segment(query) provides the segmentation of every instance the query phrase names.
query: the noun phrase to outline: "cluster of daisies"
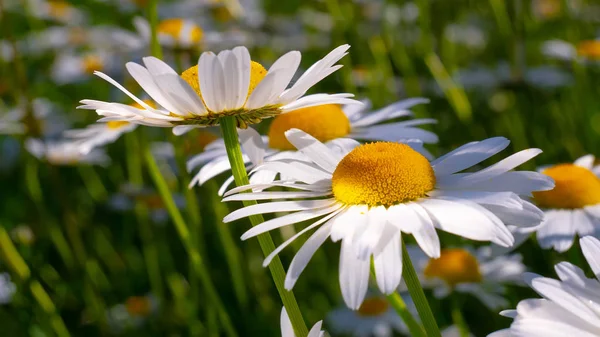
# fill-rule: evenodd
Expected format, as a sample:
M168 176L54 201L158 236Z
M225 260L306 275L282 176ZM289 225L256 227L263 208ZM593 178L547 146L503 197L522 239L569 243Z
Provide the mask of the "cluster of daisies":
M157 58L145 57L142 64L126 63L127 70L146 94L141 99L102 71L95 74L120 90L132 100L132 104L85 99L80 108L94 110L101 116L100 123L71 134L90 152L98 145L116 140L122 134L112 129L132 131L137 125L172 128L174 134L211 132L197 129L219 125L224 118L234 118L251 184L232 187L233 177L226 179L219 192L224 201L259 201L229 213L222 221L227 223L255 215L277 214L244 232L242 241L276 229L301 223L306 225L278 246L263 262L266 267L276 255L301 236L308 236L288 267L284 286L289 290L293 288L313 256L326 241L340 242L339 285L349 312L340 315L348 322L357 320L351 315L379 317L374 327L388 331L402 329L402 322L369 286L371 274L381 294L388 295L405 288L402 279L404 253L412 260L423 285L440 298L455 292L471 293L494 311L510 305L505 296L507 285L531 285L544 299L525 300L513 311L501 312L515 320L510 328L493 334L500 336L562 335L569 332L582 336L599 334L598 295L592 291L600 284L587 278L579 268L565 262L556 266L560 281L527 274L520 254L509 252L535 233L540 246L563 252L571 247L576 236L581 237L584 254L598 276L600 244L593 236L600 237L600 184L593 156L587 155L573 162L542 167L537 171L524 171L515 169L541 153L541 149L525 149L489 165L480 164L508 148L510 141L500 136L468 143L436 158L424 146L438 142L437 135L420 127L435 123L435 119L412 119L411 107L429 102L422 98L410 98L373 111L368 100L356 101L351 94L307 94L309 89L342 66L336 63L348 53L349 45L336 48L297 77L302 55L297 50L284 54L268 68L253 60L245 47L201 54L197 65L179 73ZM199 152L189 158L187 169L194 174L190 189L231 170L225 141L212 135ZM478 248L442 247L437 230L475 241L489 243ZM282 335L294 336L285 308L281 315ZM262 135L251 126L272 118L266 135ZM321 336L320 321L311 329L310 336Z

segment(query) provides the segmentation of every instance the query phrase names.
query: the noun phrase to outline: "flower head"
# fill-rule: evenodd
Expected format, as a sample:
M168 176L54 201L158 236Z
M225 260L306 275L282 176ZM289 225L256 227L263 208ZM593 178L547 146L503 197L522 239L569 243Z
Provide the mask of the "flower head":
M146 104L108 76L96 71L97 75L114 85L140 104L141 108L133 108L117 103L83 100L80 108L91 109L111 120L123 120L146 125L164 127L174 127L174 134L181 134L193 128L217 125L220 119L227 116L234 116L240 128L245 128L249 125L274 116L307 107L326 104L342 104L354 102L351 94L316 94L304 96L311 87L342 66L334 64L347 53L349 45L342 45L309 68L291 87L287 88L299 65L301 56L297 51L290 52L281 57L266 71L259 63L251 61L249 51L244 47L237 47L231 50L224 50L217 55L211 52L203 52L197 65L185 71L180 75L159 59L152 57L143 58L145 67L131 62L126 65L129 72L152 99L159 104L161 108L154 108Z
M512 318L513 322L509 328L492 333L488 337L526 337L571 336L592 337L600 335L600 272L600 240L589 236L580 239L581 248L585 257L595 276L591 278L586 277L583 270L568 262L561 262L554 266L559 279L546 278L536 274L527 273L524 277L529 286L540 295L541 299L527 299L520 301L515 310L502 311L501 315Z
M536 229L538 242L542 248L552 248L560 252L568 250L572 245L575 235L584 236L589 235L600 236L600 178L596 175L600 174L600 166L594 166L595 156L587 155L578 159L573 163L559 164L551 166L547 166L539 171L555 180L556 185L552 190L536 192L533 194L535 203L545 211L545 221Z
M242 239L247 239L273 229L316 218L321 218L299 232L275 250L265 261L265 265L288 244L311 229L319 228L306 242L292 261L285 282L286 289L291 289L316 250L329 236L335 242L341 240L340 267L340 284L346 304L353 309L359 309L367 290L370 264L372 257L378 286L386 294L393 292L400 283L402 270L401 233L412 234L427 255L434 258L440 257L440 244L435 228L477 241L490 241L506 247L513 244L514 239L506 225L535 226L541 222L543 213L531 203L522 199L519 195L530 195L532 191L545 190L554 187L551 179L536 172L514 172L513 169L540 153L539 149L524 150L482 170L471 173L459 173L508 147L509 141L500 137L467 144L431 162L407 145L390 142L384 142L361 145L355 142L339 142L337 152L300 130L293 129L286 132L287 139L309 160L288 159L263 163L256 169L276 172L285 178L271 183L242 186L227 192L224 201L282 199L287 200L248 206L230 213L223 221L228 222L256 214L279 212L296 212L263 222L243 234ZM295 191L263 191L275 186L291 188ZM238 193L252 188L253 193Z
M25 144L25 146L32 155L41 160L44 160L53 165L76 165L83 164L107 166L110 162L110 157L101 149L96 149L84 154L80 151L80 147L75 142L43 142L37 139L28 139Z

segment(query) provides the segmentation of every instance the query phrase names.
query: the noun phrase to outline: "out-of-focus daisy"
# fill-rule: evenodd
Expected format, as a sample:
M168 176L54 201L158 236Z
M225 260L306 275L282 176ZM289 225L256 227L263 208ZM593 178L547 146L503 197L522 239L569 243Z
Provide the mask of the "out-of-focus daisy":
M27 0L28 4L27 6L32 11L27 15L32 15L38 18L60 22L65 24L74 25L82 24L86 19L86 14L79 9L71 5L69 1L59 0ZM23 6L23 4L19 2L19 6Z
M284 306L281 312L280 318L281 332L281 337L296 337L291 322L287 313ZM324 337L325 332L321 330L322 325L322 321L319 321L312 327L307 336L308 337Z
M85 154L89 153L93 148L114 142L123 134L133 131L138 125L123 121L110 121L105 123L96 123L88 126L84 129L79 129L69 130L65 132L65 136L74 140L79 145L81 153Z
M12 299L13 296L16 291L16 287L14 283L12 283L10 279L10 275L7 273L0 273L0 304L5 304L9 303Z
M274 116L307 107L325 104L344 104L353 102L351 94L316 94L304 96L308 89L342 66L334 64L347 53L349 46L345 44L335 49L305 72L290 88L286 89L300 63L301 54L294 50L279 58L267 71L259 63L251 61L248 50L244 47L237 47L232 50L225 50L216 55L210 51L202 54L197 65L183 72L181 76L159 59L152 57L143 58L146 67L131 62L127 64L128 71L153 100L166 109L155 109L146 104L108 76L100 72L95 73L117 87L141 105L142 109L133 108L123 104L88 100L83 100L81 108L92 109L112 120L122 120L140 124L162 127L173 127L174 134L181 134L195 128L219 124L220 117L235 116L239 127L245 128L249 125Z
M344 306L334 310L328 315L327 320L332 332L350 335L356 337L393 337L394 331L406 334L408 330L400 317L391 306L385 297L381 296L367 296L358 310L354 311ZM410 301L409 297L406 301Z
M28 131L33 132L34 130L44 136L49 137L55 136L64 131L70 123L68 119L57 111L58 109L52 102L44 98L36 98L31 101L32 118L27 118L26 107L24 103L8 110L4 115L0 115L0 134L22 134Z
M502 311L501 315L512 318L513 322L509 328L492 333L487 337L555 337L564 336L595 337L600 335L600 312L599 308L600 300L600 241L595 238L588 236L580 239L581 249L596 278L588 278L580 268L568 262L561 262L554 266L559 279L546 278L536 274L527 273L524 277L529 286L540 295L542 299L527 299L520 301L515 310Z
M585 40L575 44L562 40L551 40L542 44L542 53L549 57L561 60L570 61L588 62L593 61L600 61L600 39L595 39L593 40Z
M113 196L109 199L108 203L111 208L118 211L130 211L134 209L136 203L139 202L147 208L150 214L150 217L154 223L159 224L165 223L169 219L169 215L162 198L156 191L150 188L142 187L137 187L130 185L126 185L121 188L121 192ZM173 197L175 204L179 209L184 208L186 203L183 195L175 194Z
M231 213L224 218L225 223L255 214L290 211L294 213L269 220L252 228L241 236L244 240L273 229L316 218L321 218L289 239L265 259L265 265L286 246L307 231L319 227L300 249L290 265L284 286L290 290L314 253L329 236L335 242L342 240L339 280L345 302L352 309L359 309L367 290L371 256L374 260L374 269L379 289L386 294L393 292L400 283L402 270L401 233L411 234L429 257L440 257L440 244L435 228L473 240L494 242L502 246L512 246L514 238L505 225L534 226L540 223L543 213L534 205L522 199L518 195L529 195L533 191L550 189L554 185L550 178L536 172L516 172L511 170L542 152L538 149L523 150L493 165L472 173L459 173L487 159L507 147L509 140L499 137L467 144L431 162L405 143L379 142L362 145L349 140L339 152L333 151L311 136L297 129L286 131L287 139L313 163L291 159L264 163L256 169L279 172L285 179L268 184L241 186L228 192L224 201L284 199L289 201L277 201L244 207ZM277 186L289 187L295 191L238 193L254 188L264 189Z
M572 245L575 235L582 237L587 235L600 236L600 180L598 176L600 172L600 166L594 166L595 156L587 155L577 159L574 163L560 164L541 168L540 172L554 179L556 186L552 190L534 193L534 202L545 211L544 222L537 229L537 238L541 248L552 248L559 252L567 251Z
M561 15L562 9L562 4L561 0L532 0L531 3L531 10L534 16L540 19L548 20L553 19Z
M64 141L60 142L53 142L49 141L45 142L37 139L28 139L25 144L26 149L34 156L39 159L47 162L53 165L78 165L82 164L106 166L110 163L110 159L103 149L95 149L86 154L82 154L78 145L73 142L68 142Z
M106 315L107 323L114 332L121 332L121 331L141 326L149 318L159 310L159 301L151 294L143 296L132 296L127 298L125 302L114 306L107 310Z
M482 29L476 25L472 24L450 24L445 27L444 32L444 37L449 41L456 44L459 44L472 49L481 49L485 47L487 40L485 33Z
M269 161L284 157L303 157L285 137L285 131L294 128L301 129L322 142L326 142L340 138L347 138L371 141L378 140L389 141L416 140L426 143L435 143L439 139L434 133L415 127L421 125L435 123L435 119L419 119L383 124L385 122L398 118L412 116L410 109L415 105L429 102L423 98L413 98L400 101L375 111L370 111L370 102L366 101L364 106L354 105L341 106L337 105L323 105L305 108L276 116L270 125L267 137L258 137L252 134L252 130L240 131L241 143L245 145L244 152L250 154L244 157L249 170L262 162L262 154L267 156L264 160ZM197 183L200 185L217 175L230 169L224 142L221 140L211 145L205 152L193 157L188 161L187 166L189 171L193 170L200 165L204 165L191 181L190 187ZM233 182L232 177L226 183ZM430 157L428 153L423 149L424 153Z
M68 52L59 54L52 66L51 73L53 80L58 84L63 84L74 83L90 79L92 74L99 71L112 72L116 69L118 55L108 53L103 51L96 52L87 52L83 54L79 54Z
M14 241L28 246L32 244L35 240L35 235L32 230L30 226L24 224L20 224L12 229L10 233L11 237Z
M204 35L202 28L190 20L182 18L171 18L161 20L157 27L157 31L159 42L162 46L169 48L186 49L199 48ZM148 21L140 17L136 17L134 20L134 24L138 32L145 41L150 41L151 31Z
M476 297L489 308L493 310L504 308L509 304L505 297L506 291L506 285L517 285L522 284L522 275L526 269L519 254L493 256L491 247L481 247L476 250L465 248L452 248L442 249L439 258L431 258L427 256L417 247L408 247L409 253L424 288L432 288L434 295L438 298L443 298L449 295L454 291L471 294Z

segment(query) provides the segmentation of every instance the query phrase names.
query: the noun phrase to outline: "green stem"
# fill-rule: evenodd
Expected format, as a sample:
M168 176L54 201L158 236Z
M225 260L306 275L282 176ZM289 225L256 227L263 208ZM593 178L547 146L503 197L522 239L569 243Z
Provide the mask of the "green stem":
M151 36L150 43L151 53L153 57L162 58L162 52L160 44L158 38L158 33L157 29L158 23L158 10L157 8L158 0L150 0L148 8L148 12L149 22L151 29Z
M439 329L428 303L414 268L405 245L402 241L403 276L411 297L416 307L428 337L441 337Z
M459 335L462 337L468 337L470 333L468 326L465 320L461 310L461 306L458 298L456 292L450 296L452 304L451 314L453 322L457 327L459 331Z
M287 291L284 286L285 274L282 264L278 256L276 256L269 265L269 268L280 297L287 312L297 337L307 337L308 331L294 295L292 291ZM220 118L220 124L229 160L237 187L249 184L248 178L242 155L241 149L237 134L235 117L234 116ZM267 256L276 248L269 233L267 232L258 236L259 243L264 255ZM249 216L252 226L255 226L265 221L261 214ZM256 205L256 201L243 201L244 206Z
M396 291L392 294L387 296L389 302L395 310L396 312L402 319L408 328L410 335L416 337L421 336L426 337L424 330L421 326L411 314L401 296Z
M149 172L159 192L175 226L175 228L191 260L194 270L197 273L210 301L217 311L220 319L229 337L237 336L236 331L211 279L210 274L195 243L192 239L189 229L186 224L181 213L175 203L165 180L161 173L155 160L149 148L145 149L144 154Z

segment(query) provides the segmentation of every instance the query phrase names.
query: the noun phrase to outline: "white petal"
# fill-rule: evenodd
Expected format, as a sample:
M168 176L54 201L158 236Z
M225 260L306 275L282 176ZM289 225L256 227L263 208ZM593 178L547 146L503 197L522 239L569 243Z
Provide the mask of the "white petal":
M280 316L281 333L282 337L295 337L295 335L292 324L286 311L285 307L282 307L282 310Z
M239 96L237 102L236 100L235 108L241 108L244 104L248 95L248 91L250 82L251 62L250 55L248 51L245 47L237 47L232 50L236 57L237 63L237 68L240 73L239 84Z
M279 74L283 70L278 70L280 71L269 72L259 83L255 88L248 99L245 105L246 109L257 109L273 103L269 101L273 93L273 87L278 79Z
M175 126L172 131L174 135L179 136L184 134L198 127L200 127L196 125L177 125L179 126Z
M357 239L356 244L357 258L362 259L368 259L373 253L379 242L384 231L387 220L387 212L385 206L376 206L370 208L367 214L367 228L363 234Z
M496 154L501 151L509 145L510 141L503 137L494 137L478 142L466 144L437 159L432 162L432 165L437 175L443 175L455 173L463 170L477 164L482 161Z
M207 109L214 112L219 112L221 111L216 109L220 106L217 100L217 91L224 88L219 88L215 85L217 81L214 77L213 79L214 73L213 72L215 68L220 67L220 64L216 56L211 52L203 52L199 59L198 66L198 75L200 90ZM222 74L222 70L219 75L220 77Z
M394 292L400 283L402 274L402 252L401 248L400 231L395 234L385 248L378 255L374 256L374 265L377 283L379 288L383 293L388 295Z
M580 239L580 244L584 255L590 267L595 274L597 279L600 280L600 241L592 236L587 236Z
M590 154L582 156L574 161L574 165L582 167L587 169L590 170L594 167L593 166L595 160L595 156L591 154Z
M408 109L416 105L429 103L429 99L423 98L410 98L392 104L385 107L379 110L373 112L369 114L357 121L351 124L354 127L360 127L372 125L376 124L380 122L403 116L408 116L413 115Z
M289 142L308 157L316 164L328 172L333 173L337 165L341 159L341 157L315 138L303 131L298 129L291 129L285 132L285 135Z
M369 275L370 259L358 259L357 257L358 253L351 240L343 239L341 249L339 267L339 277L340 285L343 297L346 304L350 309L357 310L361 305L367 292Z
M320 208L329 206L336 201L332 199L327 200L309 200L291 201L275 202L252 205L241 208L230 213L223 219L223 223L234 221L251 215L260 214L280 212L287 212L309 210L320 209Z
M255 130L251 128L245 129L238 129L239 136L241 145L244 152L249 158L253 165L257 165L262 164L265 154L266 146L263 142L260 134Z
M542 248L548 248L552 247L559 252L563 252L569 249L572 245L574 238L575 232L570 210L557 210L553 211L547 211L545 217L544 223L540 227L537 232L537 238L539 243Z

